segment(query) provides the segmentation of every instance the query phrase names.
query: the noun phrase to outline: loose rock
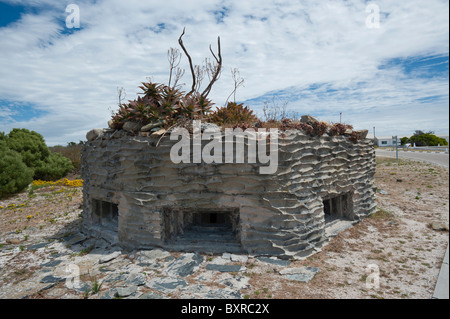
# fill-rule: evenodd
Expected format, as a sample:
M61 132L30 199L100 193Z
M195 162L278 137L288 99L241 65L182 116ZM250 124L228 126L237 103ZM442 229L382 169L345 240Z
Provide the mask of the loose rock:
M130 121L126 121L123 126L122 129L128 132L135 133L140 131L143 125L140 123Z
M100 264L106 263L116 258L121 255L121 253L120 251L116 251L106 256L100 258L98 262Z
M226 265L212 264L208 264L207 266L206 264L206 269L209 270L223 272L238 272L243 271L247 268L242 266L236 265Z
M194 272L204 260L203 256L197 253L187 253L182 256L171 263L167 268L167 273L177 276L185 277L194 273Z
M298 267L294 268L286 268L280 271L280 274L287 278L288 279L297 281L302 282L307 282L311 280L320 269L317 267Z
M448 231L449 229L447 225L445 223L441 222L432 222L434 223L430 223L432 224L430 225L433 230L440 231Z
M135 285L131 285L133 286L123 287L117 287L116 289L115 296L120 298L121 297L127 297L136 293L137 289L137 286Z
M99 137L103 134L103 129L100 129L96 128L98 129L93 129L89 131L86 135L86 137L87 141L91 141L98 138Z
M305 123L311 125L318 122L318 120L313 117L309 115L304 115L302 116L301 117L300 123L301 121L301 123Z

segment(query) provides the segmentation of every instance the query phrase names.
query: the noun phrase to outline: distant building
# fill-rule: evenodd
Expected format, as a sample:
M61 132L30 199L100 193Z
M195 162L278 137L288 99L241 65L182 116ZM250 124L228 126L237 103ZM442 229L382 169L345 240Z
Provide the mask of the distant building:
M376 136L374 140L376 146L377 145L379 147L384 147L395 146L395 139L392 138L392 136L386 137L384 137ZM400 137L398 137L397 142L398 146L399 145L401 144L400 139Z

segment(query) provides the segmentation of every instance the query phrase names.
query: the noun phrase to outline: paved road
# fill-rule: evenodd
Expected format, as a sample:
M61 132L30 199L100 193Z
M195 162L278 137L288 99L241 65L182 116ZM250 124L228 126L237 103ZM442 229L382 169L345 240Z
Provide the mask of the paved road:
M429 152L431 153L423 152L415 152L407 151L407 152L399 150L398 154L399 158L402 158L415 160L424 161L428 162L447 167L449 167L449 154L441 153ZM377 149L375 154L378 156L395 157L397 152L393 151L381 150Z

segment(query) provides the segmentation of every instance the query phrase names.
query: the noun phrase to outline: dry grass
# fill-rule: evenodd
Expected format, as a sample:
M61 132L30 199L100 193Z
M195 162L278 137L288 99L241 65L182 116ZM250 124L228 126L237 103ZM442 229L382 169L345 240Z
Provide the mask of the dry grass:
M44 229L49 226L55 224L63 224L70 219L70 215L79 210L82 200L82 187L53 186L49 186L35 189L30 188L27 190L8 199L0 201L0 236L13 232L17 234L17 238L21 239L25 242L27 239L25 235L21 236L24 230L31 228Z

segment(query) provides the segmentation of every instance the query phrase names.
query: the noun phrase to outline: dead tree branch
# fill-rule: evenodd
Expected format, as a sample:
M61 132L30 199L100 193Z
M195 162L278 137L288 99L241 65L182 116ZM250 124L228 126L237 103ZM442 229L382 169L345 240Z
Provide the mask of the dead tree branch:
M218 37L218 57L215 55L210 44L210 51L216 61L216 63L210 71L213 75L211 80L209 84L201 94L205 99L210 92L212 87L212 86L218 79L221 71L222 63L221 49L220 42L220 37Z
M205 67L199 66L200 65L195 65L194 68L196 75L196 82L197 80L195 91L199 91L200 88L203 80L204 78L205 71Z
M244 80L244 79L240 77L239 69L237 68L232 68L231 71L232 76L234 83L234 88L233 90L228 97L225 103L226 106L227 104L229 99L233 94L234 100L235 103L236 101L236 93L237 89L241 86L243 86Z
M182 35L183 36L185 32L185 28L183 28L183 31L178 40L178 41L184 52L188 58L191 72L193 80L191 91L186 95L188 95L192 94L195 90L196 84L196 78L193 63L192 65L192 60L185 47L184 46L182 39Z
M185 72L185 70L178 67L177 68L175 74L174 84L173 87L176 88L180 79L181 79Z
M182 55L179 50L174 48L170 48L167 53L168 59L170 65L170 69L168 86L170 87L172 79L172 75L173 71L177 68L181 60Z

